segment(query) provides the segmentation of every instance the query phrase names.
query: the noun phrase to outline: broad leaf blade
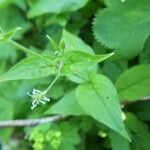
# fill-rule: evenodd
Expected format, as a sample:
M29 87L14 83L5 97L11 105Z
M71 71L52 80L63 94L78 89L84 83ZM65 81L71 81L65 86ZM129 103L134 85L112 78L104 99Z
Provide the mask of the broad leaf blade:
M77 51L69 51L65 53L65 59L71 63L69 64L78 63L90 62L93 63L98 63L105 60L106 59L112 56L113 54L114 56L114 53L99 55L95 55L80 51L76 50Z
M149 29L150 24L150 20L149 1L147 0L137 0L139 1L133 0L129 0L123 3L122 4L120 0L113 2L115 1L109 1L107 0L108 6L108 8L103 10L104 11L99 11L96 17L94 24L94 33L97 40L109 48L114 49L119 58L127 58L132 57L138 54L142 49L145 41L149 35L150 33L150 27Z
M59 150L73 150L77 149L74 147L81 142L81 138L78 132L79 132L79 127L75 125L71 124L68 122L69 123L63 122L65 123L61 123L59 127L60 131L61 130L63 138L59 148Z
M11 1L13 0L0 0L0 9L4 9L6 7L13 2Z
M112 150L132 150L130 148L130 144L128 140L124 138L112 131L111 131L109 135L111 142L111 146Z
M13 80L26 79L36 79L45 77L55 73L55 69L47 64L46 62L40 59L39 61L39 58L31 57L32 58L27 58L23 60L10 69L9 71L1 76L0 77L0 82L4 82Z
M134 150L149 150L150 142L149 144L150 135L150 131L148 125L137 118L134 114L130 113L128 113L127 112L126 117L125 123L131 134L132 138L131 150L133 149Z
M82 83L89 79L88 78L89 74L96 72L96 66L99 62L103 61L108 58L112 56L114 53L107 54L101 55L97 55L86 53L82 51L74 50L75 51L70 51L66 52L64 57L65 61L66 62L62 71L63 74L68 76L73 81L77 82L78 83Z
M118 100L118 96L115 88L109 79L102 75L99 75L97 74L92 76L90 82L79 86L77 89L76 93L77 97L77 100L85 112L93 117L100 122L104 124L118 133L128 139L130 139L129 138L124 126L123 121L121 118L121 111L120 106Z
M150 65L146 64L148 65L144 64L146 65L141 65L135 66L123 72L118 78L116 82L116 87L118 91L119 95L119 99L122 100L129 100L134 101L132 100L137 100L144 97L144 96L148 96L150 93Z
M76 50L72 51L70 51L66 52L64 56L65 64L63 70L63 72L68 73L68 74L76 72L80 67L80 70L83 65L83 70L88 68L90 68L91 64L93 66L106 59L112 56L114 53L99 55L90 54L88 53Z
M12 29L17 27L18 26L22 27L22 30L21 30L14 35L13 38L14 39L21 39L23 34L30 29L31 25L28 20L24 17L23 16L19 9L16 7L13 6L15 5L11 5L5 9L0 10L0 14L4 14L0 16L0 26L3 30L7 32L8 31L12 30Z
M65 58L67 62L65 65L63 70L63 74L67 75L68 78L73 81L77 83L81 83L85 81L85 79L89 74L89 72L95 72L96 74L97 69L96 64L90 63L89 62L85 63L76 63L74 62L79 62L78 59L79 58L75 58L78 54L78 52L84 52L90 54L94 54L94 53L91 47L85 43L82 39L71 33L65 30L63 30L62 39L65 43ZM68 57L68 56L72 54L76 56L72 56L77 60L73 60L71 63ZM74 53L77 52L76 54ZM71 55L70 57L72 57ZM73 52L74 51L76 52Z
M85 113L82 109L81 107L76 100L75 91L72 91L68 93L61 99L46 111L46 114L54 114L69 115L85 115Z
M65 51L71 51L76 50L81 51L92 54L94 53L91 47L85 43L82 39L71 33L66 30L63 30L62 36L62 40L64 40L65 44Z
M88 0L79 0L81 1L73 0L64 0L60 2L59 2L56 0L40 0L36 1L34 5L33 4L28 13L28 17L31 18L45 14L50 13L56 13L56 14L68 12L76 11L76 10L81 8L87 4Z

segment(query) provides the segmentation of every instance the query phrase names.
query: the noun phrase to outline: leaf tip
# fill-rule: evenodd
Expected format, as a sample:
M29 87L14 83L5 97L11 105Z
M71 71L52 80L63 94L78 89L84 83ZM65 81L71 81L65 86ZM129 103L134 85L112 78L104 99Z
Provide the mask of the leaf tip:
M49 39L50 38L49 35L47 35L45 36Z
M110 56L112 56L116 53L112 52L111 51Z
M18 27L20 26L16 27L16 31L23 29L21 28L23 27Z
M48 35L46 35L46 36L51 43L52 43L52 38Z

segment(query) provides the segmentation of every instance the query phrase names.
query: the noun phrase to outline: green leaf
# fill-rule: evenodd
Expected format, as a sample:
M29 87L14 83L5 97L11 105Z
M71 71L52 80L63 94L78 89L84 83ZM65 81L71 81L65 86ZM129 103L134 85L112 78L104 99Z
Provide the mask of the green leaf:
M111 131L109 135L111 142L111 146L112 150L131 150L130 147L129 141L128 140L124 138L112 131Z
M147 125L143 122L142 122L139 120L138 119L134 114L128 113L126 115L127 120L126 118L125 123L128 128L130 132L132 137L131 150L149 150L150 144L149 140L150 138L150 131Z
M111 62L107 61L109 62L104 62L104 64L102 68L102 71L104 74L105 75L114 82L115 82L118 77L121 73L123 71L128 68L127 65L128 65L126 61L124 62Z
M87 4L88 0L82 0L78 1L74 0L64 0L60 2L62 3L58 3L58 1L56 0L39 0L34 3L36 4L33 4L28 13L28 17L31 18L45 14L50 13L54 13L58 14L62 13L75 11L83 7Z
M129 137L125 129L122 118L121 117L121 111L118 99L118 96L115 88L109 79L102 75L94 74L96 75L91 76L89 82L79 86L77 89L76 93L77 97L77 100L85 112L90 115L94 118L100 122L104 124L118 133L124 137L128 139L129 139Z
M106 54L99 55L95 55L80 51L76 50L77 51L70 51L66 52L64 58L65 56L65 61L66 61L71 64L78 63L83 63L88 62L93 63L97 63L101 62L110 57L113 55L114 55L114 53Z
M0 116L0 120L6 120L14 118L13 117L13 104L9 99L9 101L2 98L1 99L1 103L0 108L1 112Z
M13 0L0 0L0 9L2 9L6 7L10 4L11 4Z
M49 40L55 51L58 52L60 51L60 49L57 43L48 35L47 36L47 37Z
M12 45L11 44L6 42L2 43L0 45L0 60L9 60L11 62L15 62L15 61L17 57L17 52L15 48L10 46Z
M0 121L9 120L9 119L13 119L14 111L14 105L15 107L14 99L15 101L14 93L16 92L15 90L15 86L11 84L1 84L0 87L0 111L1 109L0 117ZM4 142L9 141L10 136L11 137L13 130L12 128L1 128L0 131L0 141Z
M62 132L63 140L59 148L59 150L75 150L75 146L81 142L81 139L78 133L78 127L74 125L67 123L61 123L61 125L59 127Z
M10 40L17 31L21 29L21 27L17 27L5 33L0 33L0 43L5 42Z
M16 1L13 0L13 4L14 4L18 7L24 11L28 10L27 9L26 1L24 0L14 0Z
M57 24L63 27L65 27L69 18L69 14L67 13L63 13L65 14L51 14L50 17L48 17L45 21L45 26L56 25Z
M71 64L69 60L69 58L67 58L68 63L66 63L64 69L63 68L63 73L72 81L77 83L81 83L86 81L85 80L88 76L90 72L95 72L96 74L97 69L96 64L91 63L91 65L89 62L85 63L77 63ZM76 60L74 61L78 62L78 58L75 58L80 53L79 51L91 54L95 54L94 53L91 47L85 43L82 39L73 34L68 32L69 31L63 30L62 39L65 43L65 56L70 55L74 53L76 53L72 51L77 51L76 55L71 57L74 57ZM66 53L70 51L72 52L68 53Z
M139 58L139 63L142 64L140 63L145 64L150 64L150 49L149 51L150 45L150 35L149 37L146 41L144 45L144 47L142 53L140 53Z
M78 104L76 100L75 91L70 91L72 92L67 93L64 97L57 102L51 107L46 111L46 114L54 114L69 115L85 115L85 113L82 109L80 105Z
M150 108L149 110L150 106L150 100L148 99L150 99L148 96L146 100L146 97L144 101L140 101L136 103L133 103L133 104L129 106L129 111L133 109L134 107L134 111L136 112L137 117L141 120L146 121L150 121L150 114L149 116L150 112Z
M112 0L114 1L110 0L104 0L104 1L106 5L106 6L110 8L111 7L117 7L118 5L122 5L121 1L119 0Z
M62 39L65 43L65 51L71 51L76 50L81 51L92 54L94 53L91 47L88 45L81 39L75 35L71 33L70 34L67 30L63 30Z
M66 92L65 90L66 90L64 87L64 82L57 82L52 86L54 87L49 90L50 96L51 98L56 100L62 98L62 95L63 97Z
M102 61L103 61L108 58L112 56L114 53L99 55L95 55L83 52L84 51L79 51L75 50L73 51L69 51L65 53L64 58L65 62L64 67L62 70L62 72L63 74L68 76L69 77L74 81L74 79L79 83L84 82L83 78L86 78L87 81L87 77L91 71L94 72L96 72L96 64L97 64ZM80 77L83 79L75 79L76 77L80 78Z
M146 64L148 65L144 64L146 65L138 65L131 68L123 72L118 78L116 82L116 87L118 91L119 95L119 99L122 100L127 100L132 101L137 100L144 97L149 95L150 93L150 65Z
M0 15L0 27L6 32L10 30L19 26L22 27L22 31L21 29L19 33L18 31L15 35L15 38L20 39L25 32L30 29L31 25L30 24L22 14L22 12L18 9L12 5L11 5L5 9L0 10L0 14L4 14L2 15Z
M109 7L103 10L104 11L99 11L94 22L94 34L97 40L109 48L114 49L119 58L127 58L132 57L136 55L142 50L145 40L146 40L150 33L150 28L149 30L150 22L150 21L149 0L129 0L123 3L119 0L111 1L107 0L108 6Z
M36 79L45 77L55 73L55 69L47 64L44 60L39 60L39 58L31 57L32 58L27 58L23 60L10 69L9 71L1 76L0 77L0 82L4 82L13 80L26 79Z
M83 63L78 63L70 64L66 64L62 70L62 74L66 76L72 81L76 83L80 83L78 84L84 83L89 81L89 77L91 73L96 73L97 71L97 69L96 64L91 63L87 62L87 63L85 62Z

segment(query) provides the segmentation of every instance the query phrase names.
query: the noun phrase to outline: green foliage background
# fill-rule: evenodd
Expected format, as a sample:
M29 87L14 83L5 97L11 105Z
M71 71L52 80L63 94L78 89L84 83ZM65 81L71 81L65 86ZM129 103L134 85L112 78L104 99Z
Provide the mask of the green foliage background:
M56 115L64 116L66 118L55 123L50 123L36 126L14 127L10 127L0 128L0 150L28 150L32 149L37 150L135 150L150 150L150 121L150 48L150 1L148 0L60 0L0 0L0 102L0 123L6 120L25 119L33 119ZM44 105L42 103L32 110L30 108L33 101L26 93L32 93L33 88L44 91L57 76L60 63L62 65L58 79L55 84L51 87L46 96L52 100ZM22 27L21 31L18 27ZM46 35L50 36L48 39Z

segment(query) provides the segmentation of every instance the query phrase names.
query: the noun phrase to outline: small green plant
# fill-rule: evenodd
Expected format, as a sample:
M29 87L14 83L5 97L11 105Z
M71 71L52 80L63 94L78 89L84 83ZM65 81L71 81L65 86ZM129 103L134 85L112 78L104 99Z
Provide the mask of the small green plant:
M149 36L150 32L150 15L149 6L150 2L146 0L64 0L60 2L56 0L4 0L0 2L0 44L0 143L0 149L21 150L29 149L40 150L105 150L109 149L116 150L149 150L150 145L149 142L150 138L149 123L150 118L149 114L150 102L150 40Z

